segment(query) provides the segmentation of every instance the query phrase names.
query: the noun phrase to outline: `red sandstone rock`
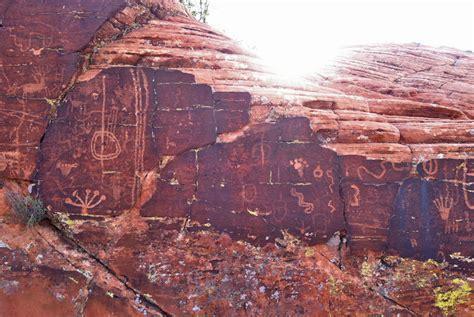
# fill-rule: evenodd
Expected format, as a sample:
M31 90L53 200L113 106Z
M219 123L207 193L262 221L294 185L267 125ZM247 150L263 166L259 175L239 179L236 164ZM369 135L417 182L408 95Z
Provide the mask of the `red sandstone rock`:
M297 315L376 313L420 313L402 294L406 281L388 281L403 288L377 291L360 286L359 274L347 259L348 246L351 255L385 251L403 256L447 261L466 272L472 271L474 190L473 54L450 49L436 49L415 45L354 48L351 56L342 58L324 77L287 84L260 66L257 58L223 35L192 19L176 1L68 1L43 5L24 0L0 4L1 71L0 76L0 175L4 181L33 181L60 229L81 252L67 252L68 244L60 241L47 225L36 232L51 248L57 241L57 251L73 269L53 258L46 269L33 263L26 272L34 272L31 297L42 288L66 289L68 306L56 306L54 291L41 297L59 314L83 313L93 315L116 312L133 315L146 311L159 314L277 314L283 311ZM18 253L17 267L25 264L33 253L23 242L13 249L0 250L9 264ZM0 302L22 302L21 293L2 287ZM18 311L16 306L1 306L7 314L47 314L47 310ZM7 283L24 284L24 275L8 272ZM432 302L423 302L423 291L413 291L428 311L439 312ZM10 223L2 224L9 239L16 234ZM86 265L93 274L75 277ZM348 275L331 263L348 267ZM347 247L339 238L347 231ZM428 284L432 289L442 284L437 280ZM400 303L394 307L387 297ZM72 276L78 286L67 282Z

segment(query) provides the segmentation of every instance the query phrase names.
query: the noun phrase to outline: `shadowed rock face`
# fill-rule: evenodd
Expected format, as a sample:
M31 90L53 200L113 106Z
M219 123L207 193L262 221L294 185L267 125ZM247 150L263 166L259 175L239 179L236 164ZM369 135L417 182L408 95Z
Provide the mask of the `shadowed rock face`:
M221 34L196 21L175 1L113 1L48 1L39 5L32 1L6 1L0 5L0 64L0 175L2 180L35 182L39 194L63 230L73 241L114 275L123 305L132 311L161 306L173 314L198 312L209 299L214 303L203 312L226 312L228 303L241 305L233 311L261 314L266 308L278 310L275 289L295 288L302 302L295 306L290 299L294 292L286 292L287 308L297 314L335 312L334 303L321 298L313 305L305 300L310 292L292 274L306 275L308 251L293 248L294 241L329 245L318 257L318 265L324 266L324 257L340 265L347 246L353 254L381 251L422 259L446 260L469 272L473 263L465 259L473 254L474 173L473 118L474 57L471 53L411 45L355 48L323 76L289 85L257 64L258 59ZM115 297L103 292L107 285L87 278L78 282L90 298L74 311L94 313L109 311ZM303 255L303 265L284 267L289 279L266 292L275 276L267 273ZM235 297L239 290L259 287L260 283L267 285L258 297L256 308L248 308L245 299ZM230 275L237 277L232 284L221 289L226 299L200 293L197 289L218 285ZM233 261L243 268L249 256L259 269L255 280L229 269ZM369 310L359 299L365 297L365 291L344 280L361 298L344 301L353 313ZM394 310L379 296L370 303L381 313ZM332 275L320 272L310 277L314 283L323 283ZM178 284L167 293L156 285ZM290 254L268 247L274 243L289 250ZM344 246L339 236L347 231L348 243ZM56 276L49 271L40 271L37 276ZM200 266L199 274L192 275L193 265ZM132 300L136 293L147 305ZM200 298L194 302L187 297L199 293ZM76 285L65 285L76 295ZM10 258L10 249L0 254ZM262 264L262 255L271 262Z

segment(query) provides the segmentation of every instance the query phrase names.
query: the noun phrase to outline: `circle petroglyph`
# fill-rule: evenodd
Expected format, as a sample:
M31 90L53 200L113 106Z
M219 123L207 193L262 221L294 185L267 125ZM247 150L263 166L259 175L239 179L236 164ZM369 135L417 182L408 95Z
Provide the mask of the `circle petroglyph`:
M120 155L121 151L121 147L119 141L115 135L111 132L107 131L96 131L92 137L91 146L91 150L92 156L96 159L101 161L106 160L111 160L116 158Z

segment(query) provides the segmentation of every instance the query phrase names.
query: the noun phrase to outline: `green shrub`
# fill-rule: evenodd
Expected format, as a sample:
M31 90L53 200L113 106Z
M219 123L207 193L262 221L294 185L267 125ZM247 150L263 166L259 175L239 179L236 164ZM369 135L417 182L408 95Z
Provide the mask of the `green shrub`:
M37 224L43 220L46 216L46 211L41 200L34 198L29 195L24 197L21 193L10 192L6 195L9 203L13 211L18 219L24 224L29 226L33 226Z
M179 0L180 3L184 5L193 16L198 20L206 24L206 20L209 14L209 0Z

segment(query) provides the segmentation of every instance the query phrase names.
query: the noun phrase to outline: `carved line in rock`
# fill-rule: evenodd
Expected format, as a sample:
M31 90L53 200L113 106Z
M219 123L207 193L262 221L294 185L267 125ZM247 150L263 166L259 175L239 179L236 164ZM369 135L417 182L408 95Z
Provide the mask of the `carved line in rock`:
M259 143L253 145L252 150L252 158L254 162L263 166L265 165L265 163L269 156L269 151L270 153L271 149L269 145L264 143L263 140L263 135L262 133L261 139Z
M9 33L9 37L11 37L13 41L14 46L18 48L21 52L25 52L31 49L33 50L34 55L38 55L38 50L41 50L42 48L50 46L53 42L54 38L53 36L54 32L54 28L50 25L43 22L38 21L31 25L32 30L35 23L39 29L42 26L48 29L48 35L45 35L37 31L29 32L29 34L26 41L18 38L18 36L11 33L16 29L12 28L8 29ZM40 39L42 44L36 51L32 46L33 40L38 40L36 39Z
M470 183L474 183L474 167L473 165L470 169L469 164L469 163L466 159L463 164L463 191L465 203L467 207L471 210L474 210L474 197L472 202L469 194L472 194L473 197L474 195L474 185ZM470 163L473 164L474 166L474 163Z
M298 200L298 206L304 208L304 212L308 214L311 214L314 210L314 204L312 203L306 202L305 199L304 194L299 192L294 188L291 188L290 192L292 196L297 198Z
M292 160L290 160L290 163L297 172L300 178L303 178L304 176L304 170L309 167L308 162L303 158L296 158Z
M91 150L92 156L96 159L100 161L111 160L116 158L120 155L121 151L121 147L119 141L115 135L111 132L107 131L96 131L93 135L91 143ZM104 153L105 145L106 143L113 147L113 151L109 153ZM97 151L97 146L100 145L100 152Z
M385 164L390 162L388 162L381 161L383 162L380 162L381 172L379 173L374 172L370 171L367 167L363 166L359 166L357 169L357 173L360 180L364 182L363 172L373 177L378 180L380 180L385 176L387 172L387 166L386 168ZM395 163L391 162L390 163L394 171L402 171L409 170L405 167L401 167L401 168L397 167Z
M355 207L359 206L360 204L360 190L358 186L354 184L353 183L350 187L352 190L353 188L353 193L351 197L350 202L349 201L350 206Z
M333 193L334 193L334 187L335 183L334 178L333 171L329 169L329 170L326 171L327 178L330 180L329 187L330 192Z
M324 176L324 172L321 167L319 163L313 171L313 175L316 179L320 179Z
M88 215L88 210L96 207L108 198L104 195L100 195L100 192L97 190L93 191L89 189L86 189L84 198L80 195L78 190L75 190L72 194L73 198L75 198L75 202L69 197L65 199L65 203L73 206L81 208L81 214ZM91 197L90 194L92 193L94 194Z
M424 161L422 164L423 171L429 176L432 177L437 173L439 168L438 163L436 160L427 160L429 161Z
M134 105L136 121L134 156L134 180L132 190L132 204L133 206L138 199L139 194L141 191L141 179L144 172L144 168L145 138L145 133L147 122L147 114L150 103L149 101L148 86L148 80L144 71L140 69L138 70L131 69L130 72L133 83L133 89L135 101ZM140 93L143 86L144 94ZM143 101L143 95L145 95L145 99Z

